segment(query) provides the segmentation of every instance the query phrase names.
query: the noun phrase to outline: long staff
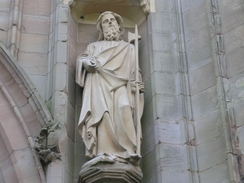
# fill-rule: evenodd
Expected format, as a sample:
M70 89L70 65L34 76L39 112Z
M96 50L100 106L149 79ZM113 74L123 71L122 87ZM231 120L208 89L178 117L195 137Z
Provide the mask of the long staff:
M141 151L141 129L140 112L140 102L139 97L140 93L139 88L139 67L138 50L138 37L139 39L138 32L138 28L136 24L135 27L135 49L136 65L136 83L136 91L135 96L136 100L136 104L135 108L136 112L136 122L137 140L137 148L136 153L140 155Z

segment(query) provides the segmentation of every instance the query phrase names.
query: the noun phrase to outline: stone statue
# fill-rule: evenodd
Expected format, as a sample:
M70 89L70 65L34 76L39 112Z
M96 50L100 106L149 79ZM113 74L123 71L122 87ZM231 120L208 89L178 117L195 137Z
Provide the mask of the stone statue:
M85 52L78 56L76 67L76 81L83 89L83 98L81 111L78 126L78 130L81 135L86 147L86 156L91 159L103 154L130 160L140 159L140 152L137 152L137 148L140 144L137 139L138 134L141 138L141 129L137 127L135 120L135 112L138 112L141 118L143 107L143 99L144 85L141 81L140 71L136 65L136 54L134 45L126 42L122 40L124 30L122 17L115 13L107 11L100 15L97 22L97 28L99 32L99 37L97 42L89 44ZM135 95L136 85L140 87L139 106L135 105ZM137 71L139 74L139 82L135 77Z

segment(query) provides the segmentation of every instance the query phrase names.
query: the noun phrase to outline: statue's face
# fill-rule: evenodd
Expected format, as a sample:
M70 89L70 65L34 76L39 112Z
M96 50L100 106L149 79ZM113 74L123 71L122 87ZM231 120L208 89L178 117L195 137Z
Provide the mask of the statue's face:
M109 28L114 27L115 29L119 29L120 27L117 22L116 18L111 14L105 14L102 19L102 28L103 32L108 32Z

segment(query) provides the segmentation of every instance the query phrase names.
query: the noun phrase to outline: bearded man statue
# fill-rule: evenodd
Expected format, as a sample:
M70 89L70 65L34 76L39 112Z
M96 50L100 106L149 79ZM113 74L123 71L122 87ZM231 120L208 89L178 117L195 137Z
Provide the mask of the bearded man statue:
M141 75L140 81L136 81L135 72L140 72L136 67L135 46L122 40L124 31L122 18L118 14L107 11L100 15L97 22L97 28L99 32L99 37L97 42L89 44L85 52L78 56L76 67L76 81L83 89L82 102L82 106L78 124L78 130L82 137L86 148L86 156L91 159L102 154L107 154L124 159L140 159L140 153L136 152L137 146L142 145L135 139L138 134L141 136L141 129L136 128L135 115L135 84L140 85L140 106L138 106L140 115L141 116L143 108L143 94L144 86L141 82Z

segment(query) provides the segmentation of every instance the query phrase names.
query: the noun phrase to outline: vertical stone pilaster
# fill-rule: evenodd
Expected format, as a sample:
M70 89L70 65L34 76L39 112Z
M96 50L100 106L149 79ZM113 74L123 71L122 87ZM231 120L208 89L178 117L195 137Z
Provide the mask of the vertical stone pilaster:
M238 161L238 157L241 157L241 153L238 147L238 141L236 133L236 123L234 117L232 103L231 91L230 84L229 80L227 76L227 68L224 44L224 36L222 31L222 27L221 18L219 10L218 0L208 0L210 12L209 16L210 22L212 29L212 38L213 56L215 64L216 70L215 70L217 78L217 89L219 100L219 102L223 124L223 130L225 139L227 158L227 163L230 181L233 182L241 182L242 172L241 173L242 165Z
M62 157L62 162L54 166L62 166L62 171L57 171L62 174L60 179L64 182L73 182L74 172L74 153L75 115L75 84L74 80L75 72L76 43L76 32L77 24L73 21L68 4L64 4L60 1L53 1L53 13L51 16L51 26L49 38L49 50L48 55L49 59L48 70L47 95L46 99L49 107L54 118L54 121L59 123L62 127L62 136L60 137L59 146Z

